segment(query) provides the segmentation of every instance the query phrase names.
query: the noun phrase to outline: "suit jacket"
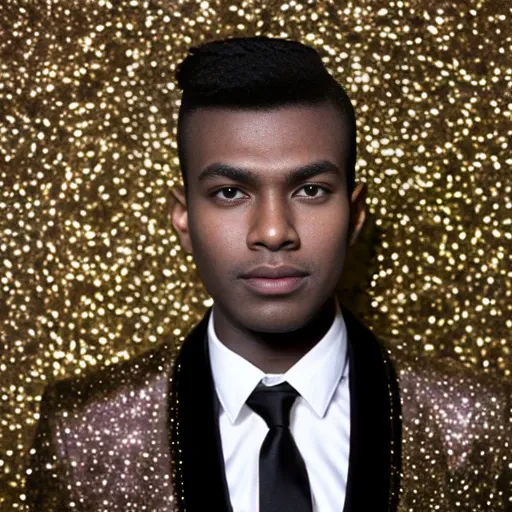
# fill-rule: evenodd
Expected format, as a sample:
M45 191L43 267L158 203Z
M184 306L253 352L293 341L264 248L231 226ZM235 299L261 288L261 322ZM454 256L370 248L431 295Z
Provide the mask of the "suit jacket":
M178 350L170 340L134 359L81 378L59 382L49 386L42 397L40 419L34 440L27 480L27 501L32 512L104 512L124 511L177 512L232 511L226 482L218 422L218 402L213 383L206 339L207 313ZM409 361L388 351L353 315L343 308L347 330L350 367L351 425L349 468L345 504L340 503L339 512L474 511L498 512L510 510L510 452L509 395L503 384L455 365L426 360Z

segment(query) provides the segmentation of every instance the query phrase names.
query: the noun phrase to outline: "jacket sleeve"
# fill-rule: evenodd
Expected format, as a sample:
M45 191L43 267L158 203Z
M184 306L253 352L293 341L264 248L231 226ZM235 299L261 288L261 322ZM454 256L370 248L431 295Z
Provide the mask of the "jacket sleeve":
M29 464L27 471L26 493L29 512L61 512L76 511L70 491L72 484L64 442L61 436L62 431L58 417L58 406L57 395L54 385L49 385L43 395L40 407L40 417L30 453Z

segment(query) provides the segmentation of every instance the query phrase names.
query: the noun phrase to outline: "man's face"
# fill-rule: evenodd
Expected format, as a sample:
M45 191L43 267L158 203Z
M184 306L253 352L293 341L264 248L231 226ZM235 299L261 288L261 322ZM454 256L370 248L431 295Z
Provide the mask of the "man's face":
M236 326L258 332L290 332L304 326L333 294L342 272L350 226L350 208L359 216L362 210L355 209L348 195L346 183L346 162L350 141L340 121L340 115L330 103L311 106L290 106L262 111L216 108L200 109L191 114L186 122L187 172L188 190L185 207L179 202L173 211L173 223L180 235L184 248L192 251L200 275L218 310ZM363 196L359 186L353 194Z

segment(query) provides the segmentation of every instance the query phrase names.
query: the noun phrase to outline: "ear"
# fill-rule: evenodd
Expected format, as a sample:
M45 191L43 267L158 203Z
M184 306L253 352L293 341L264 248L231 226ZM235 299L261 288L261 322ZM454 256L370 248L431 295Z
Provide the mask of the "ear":
M172 189L172 193L174 200L172 211L172 224L180 239L180 242L185 252L192 253L192 247L189 230L188 221L188 216L185 191L183 186L177 186Z
M366 218L366 208L367 186L364 182L357 183L357 184L352 193L350 201L351 217L351 221L349 237L349 246L354 245L364 225Z

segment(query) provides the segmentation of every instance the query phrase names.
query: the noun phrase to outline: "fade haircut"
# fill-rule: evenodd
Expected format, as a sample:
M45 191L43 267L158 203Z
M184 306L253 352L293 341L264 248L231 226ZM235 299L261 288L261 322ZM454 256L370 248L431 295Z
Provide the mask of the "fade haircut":
M185 127L187 116L200 107L220 107L236 109L265 110L291 105L315 105L329 100L341 113L341 121L348 135L350 144L346 169L347 188L350 196L354 186L356 155L356 123L354 109L348 96L340 84L329 74L316 50L296 41L260 36L219 40L191 48L188 55L177 68L176 77L179 88L183 91L178 120L177 134L178 154L185 190L187 186Z

